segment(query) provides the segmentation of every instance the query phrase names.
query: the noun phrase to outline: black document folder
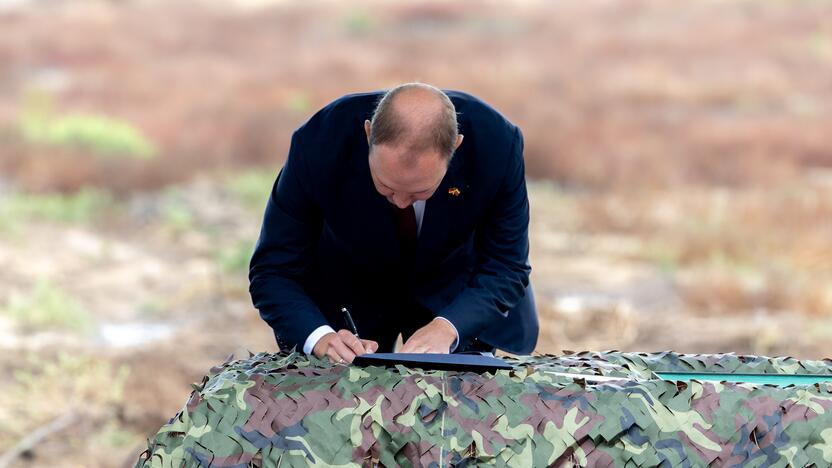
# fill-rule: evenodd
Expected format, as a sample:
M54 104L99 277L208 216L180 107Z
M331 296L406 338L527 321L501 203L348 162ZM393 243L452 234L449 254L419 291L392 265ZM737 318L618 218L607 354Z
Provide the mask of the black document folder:
M510 370L514 368L502 360L494 357L477 354L448 354L426 353L372 353L358 356L353 360L353 365L364 367L371 366L392 367L397 365L428 370L462 371L475 372L493 372L497 370Z

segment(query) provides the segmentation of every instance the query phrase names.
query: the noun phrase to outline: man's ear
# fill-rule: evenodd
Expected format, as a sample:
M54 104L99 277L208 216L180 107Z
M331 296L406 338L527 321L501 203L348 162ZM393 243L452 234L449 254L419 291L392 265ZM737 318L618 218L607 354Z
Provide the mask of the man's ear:
M371 128L371 124L370 120L365 120L364 123L364 127L367 140L369 146L370 142Z
M461 144L463 140L464 135L460 134L458 134L457 141L455 145L454 150L456 150Z

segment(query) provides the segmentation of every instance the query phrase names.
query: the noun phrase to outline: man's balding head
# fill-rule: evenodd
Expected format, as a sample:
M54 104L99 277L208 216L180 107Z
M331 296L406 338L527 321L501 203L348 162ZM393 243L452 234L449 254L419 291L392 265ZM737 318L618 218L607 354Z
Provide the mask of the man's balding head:
M371 120L364 123L370 145L384 145L398 147L407 156L413 158L430 151L436 152L449 161L461 140L458 133L456 112L453 104L446 94L433 86L421 83L407 83L396 87L385 93L378 103Z
M377 191L401 209L419 200L425 200L431 196L442 181L454 152L464 139L458 132L455 108L447 95L437 88L422 83L408 83L392 89L381 98L371 119L365 122L365 131L368 139L370 171Z

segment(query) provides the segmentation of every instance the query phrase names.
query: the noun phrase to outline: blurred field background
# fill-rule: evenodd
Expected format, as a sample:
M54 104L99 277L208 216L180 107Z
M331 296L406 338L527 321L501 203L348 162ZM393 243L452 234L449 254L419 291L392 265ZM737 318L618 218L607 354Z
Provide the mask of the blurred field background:
M479 95L523 128L532 211L532 266L542 324L538 351L554 353L569 349L755 353L820 359L829 355L832 321L832 0L607 0L419 2L251 1L224 2L132 1L107 2L0 0L0 374L0 466L131 466L149 436L182 406L193 383L229 354L276 349L271 333L250 305L245 274L268 191L285 156L291 132L320 107L340 95L418 80Z

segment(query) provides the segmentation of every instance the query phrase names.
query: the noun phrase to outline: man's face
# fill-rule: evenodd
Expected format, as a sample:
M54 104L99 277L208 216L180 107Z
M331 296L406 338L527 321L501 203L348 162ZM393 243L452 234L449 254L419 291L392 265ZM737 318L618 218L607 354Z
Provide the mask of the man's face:
M447 161L439 153L431 150L419 155L408 155L403 153L407 149L386 145L373 145L370 151L369 164L371 174L376 190L390 202L400 208L406 208L416 201L425 200L431 197L440 184L447 170Z

